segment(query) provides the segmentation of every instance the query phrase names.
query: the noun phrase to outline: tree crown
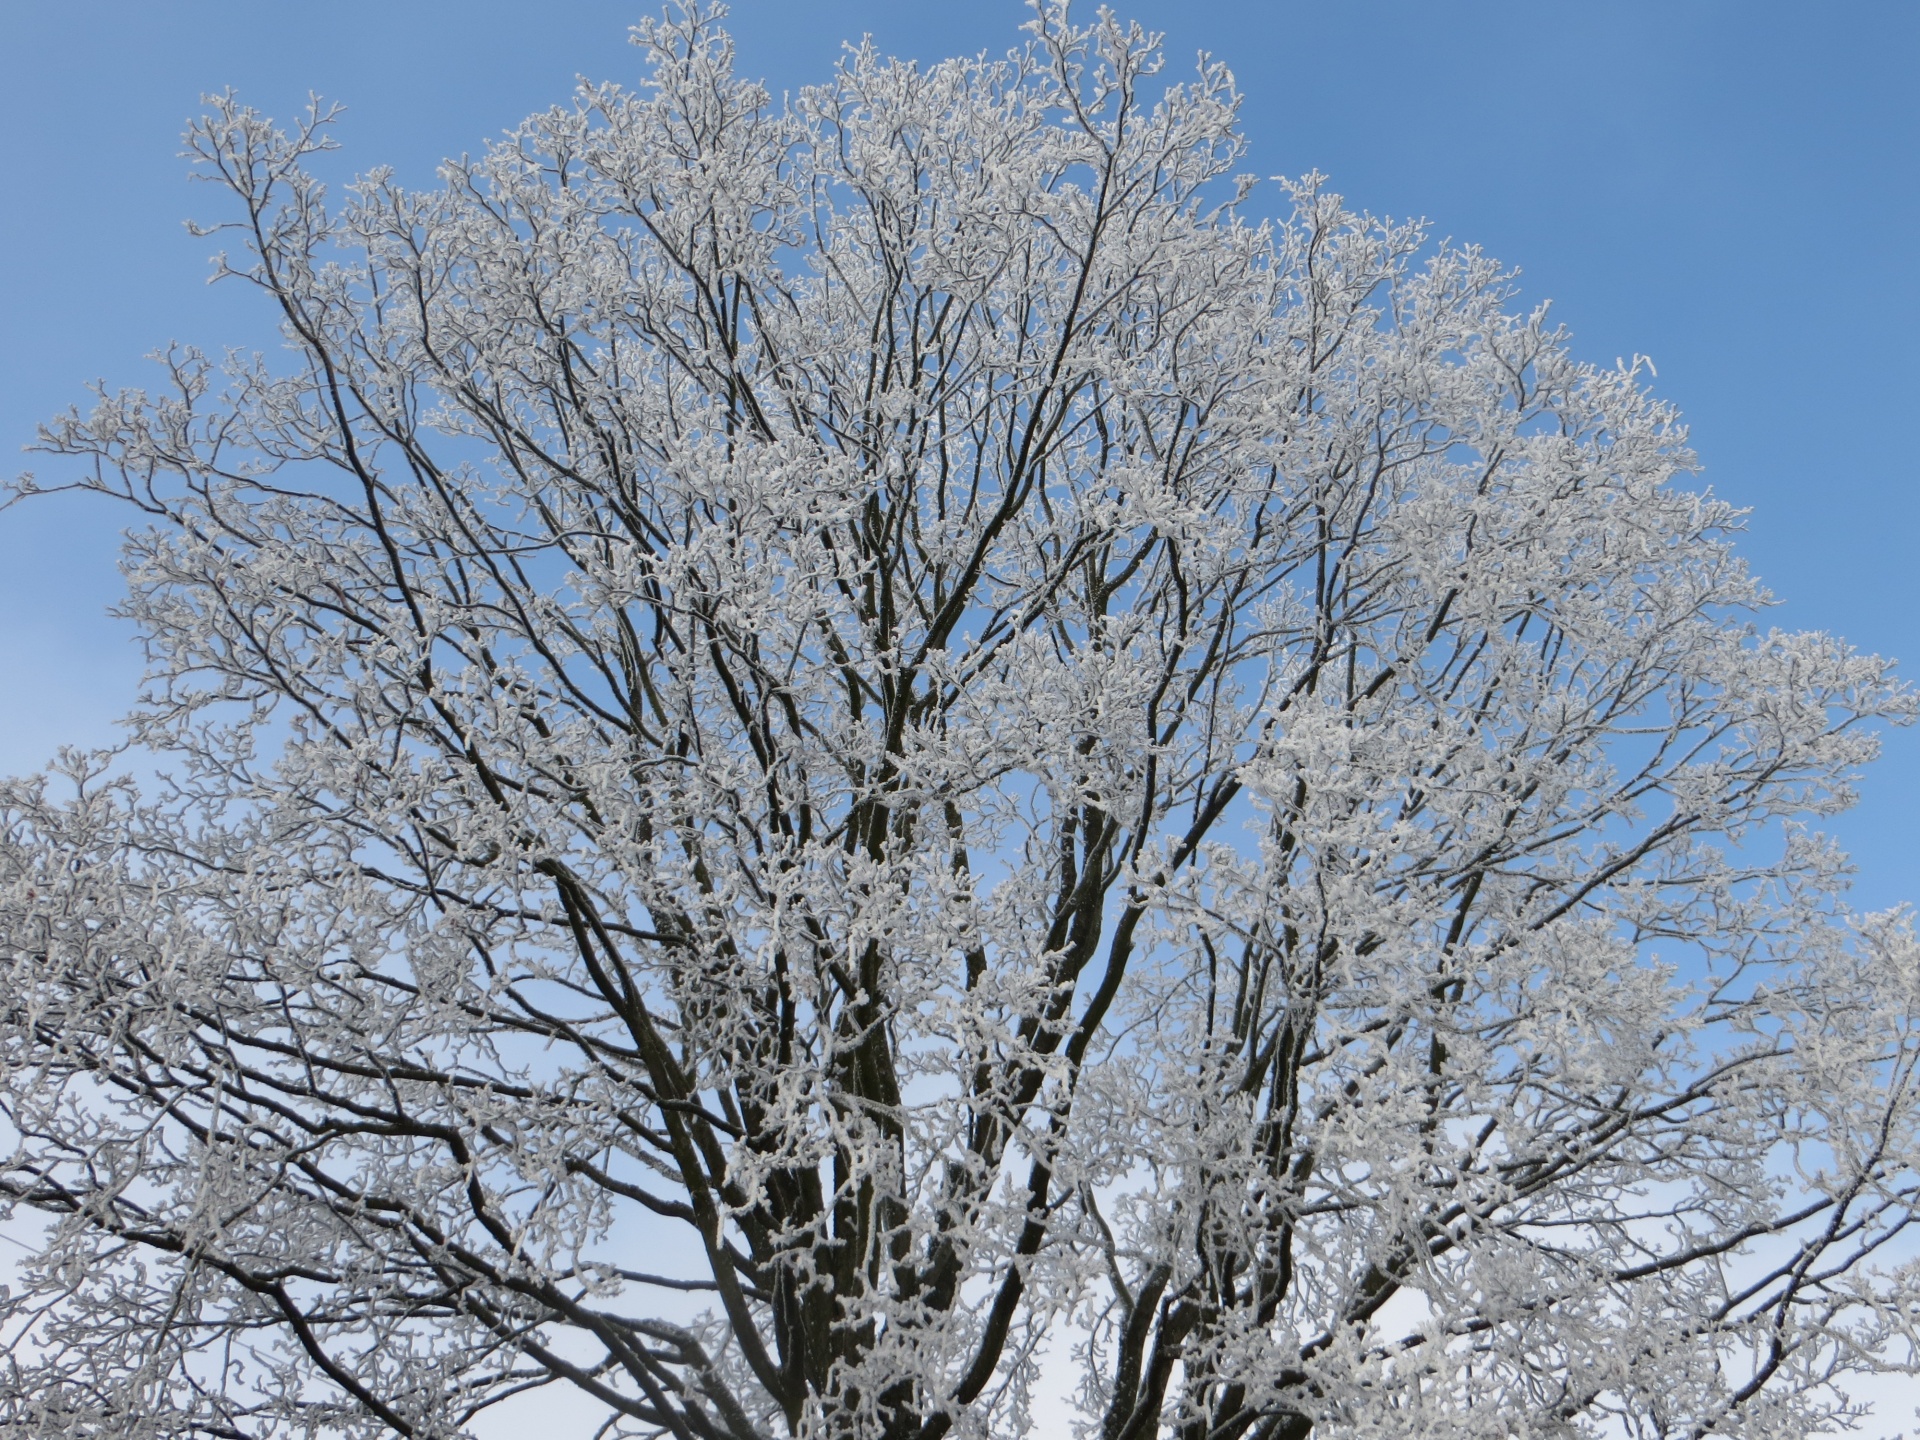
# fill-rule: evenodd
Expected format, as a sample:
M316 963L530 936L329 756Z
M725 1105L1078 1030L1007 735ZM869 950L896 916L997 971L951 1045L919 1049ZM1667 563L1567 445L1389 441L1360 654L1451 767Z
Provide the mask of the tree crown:
M276 307L290 360L168 351L165 394L117 393L50 426L43 445L149 519L127 546L128 601L152 660L132 733L168 770L145 794L92 758L5 791L0 861L2 1196L47 1224L1 1312L14 1337L0 1424L45 1435L452 1435L530 1387L569 1392L610 1435L918 1437L1018 1433L1047 1384L1102 1438L1797 1434L1843 1417L1846 1374L1911 1364L1920 1274L1891 1263L1915 1214L1916 951L1901 918L1847 915L1841 858L1803 823L1844 805L1876 723L1914 714L1886 664L1826 637L1759 630L1766 595L1729 548L1736 512L1685 487L1685 432L1630 367L1587 366L1489 258L1352 210L1316 176L1284 185L1285 215L1251 218L1227 71L1161 90L1155 39L1105 13L1087 27L1046 3L1013 54L913 68L863 48L785 107L737 77L714 11L641 25L648 87L591 86L415 193L372 171L334 208L311 171L329 116L283 131L226 97L189 133L195 156L236 205L225 269Z

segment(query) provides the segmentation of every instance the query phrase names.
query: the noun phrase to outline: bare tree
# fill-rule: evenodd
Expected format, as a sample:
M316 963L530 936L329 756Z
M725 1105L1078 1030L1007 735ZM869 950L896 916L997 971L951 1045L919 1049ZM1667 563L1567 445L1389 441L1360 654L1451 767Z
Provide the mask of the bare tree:
M1842 858L1801 823L1841 807L1876 723L1914 713L1886 665L1827 638L1755 629L1766 595L1729 550L1730 509L1668 482L1690 465L1676 418L1626 369L1582 365L1490 260L1348 209L1314 177L1288 186L1285 218L1247 219L1231 79L1216 65L1159 94L1154 39L1105 15L1084 29L1048 3L1018 52L918 69L862 49L786 108L737 78L711 13L644 25L649 88L590 87L417 194L374 171L330 209L307 162L330 144L324 112L286 134L226 98L190 133L197 157L237 204L230 269L276 306L292 363L169 352L166 393L106 395L42 437L77 480L144 513L125 565L152 669L130 731L161 775L138 788L105 756L6 789L0 827L0 1187L33 1254L7 1293L0 1423L14 1436L447 1436L529 1387L569 1387L605 1413L601 1436L969 1438L1022 1432L1036 1384L1078 1385L1083 1433L1101 1440L1549 1435L1798 1436L1844 1420L1847 1375L1914 1365L1919 964L1903 920L1848 915Z

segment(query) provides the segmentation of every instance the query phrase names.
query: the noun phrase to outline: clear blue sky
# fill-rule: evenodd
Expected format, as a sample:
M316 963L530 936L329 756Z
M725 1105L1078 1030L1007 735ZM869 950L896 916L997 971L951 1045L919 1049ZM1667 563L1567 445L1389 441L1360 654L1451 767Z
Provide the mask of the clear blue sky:
M1779 623L1828 629L1920 668L1920 456L1914 436L1920 336L1920 2L1852 0L1141 0L1118 8L1165 32L1177 69L1205 48L1235 69L1259 173L1326 171L1341 191L1374 211L1417 215L1521 268L1528 297L1551 297L1589 359L1646 353L1692 425L1707 484L1754 511L1744 551L1784 600ZM337 0L299 6L280 0L0 0L0 132L9 135L0 239L0 446L11 451L94 378L144 384L143 352L172 338L220 347L272 342L261 312L238 287L204 288L206 247L180 225L216 197L185 183L177 136L202 92L230 85L271 114L290 116L311 89L344 102L349 165L393 164L414 183L430 182L433 164L566 97L575 75L632 80L639 66L623 35L644 7L607 0ZM117 591L113 535L127 518L102 505L50 502L0 515L0 771L35 768L60 741L104 742L139 670L127 633L102 613ZM744 69L785 90L823 76L842 40L868 30L885 49L921 59L1010 45L1026 12L1013 0L738 0L732 20ZM1905 732L1865 780L1863 806L1835 826L1859 859L1862 904L1920 898L1920 735Z

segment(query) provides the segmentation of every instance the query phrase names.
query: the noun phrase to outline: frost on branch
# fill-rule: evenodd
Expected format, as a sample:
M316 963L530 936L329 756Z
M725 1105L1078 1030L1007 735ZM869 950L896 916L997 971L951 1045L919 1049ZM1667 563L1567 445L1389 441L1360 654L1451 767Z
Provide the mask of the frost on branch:
M1250 219L1226 71L1163 90L1152 39L1104 15L1085 29L1048 4L1011 57L910 68L863 49L785 109L739 79L711 14L643 25L647 88L591 87L416 194L375 171L333 204L305 166L330 143L324 114L290 133L221 98L190 140L230 203L225 270L278 309L286 353L224 362L169 351L166 393L109 395L45 433L76 483L139 508L125 566L152 667L132 728L164 778L141 790L84 756L0 796L0 1191L31 1254L5 1294L0 1427L18 1437L454 1437L508 1397L553 1386L622 1436L976 1438L1021 1432L1038 1394L1075 1392L1081 1433L1100 1440L1802 1434L1845 1420L1847 1377L1914 1361L1917 952L1903 919L1848 916L1843 861L1805 822L1844 805L1875 726L1913 713L1882 661L1753 623L1767 598L1727 547L1732 511L1670 482L1690 464L1676 419L1628 370L1584 366L1487 258L1350 210L1315 178L1286 186L1280 219Z

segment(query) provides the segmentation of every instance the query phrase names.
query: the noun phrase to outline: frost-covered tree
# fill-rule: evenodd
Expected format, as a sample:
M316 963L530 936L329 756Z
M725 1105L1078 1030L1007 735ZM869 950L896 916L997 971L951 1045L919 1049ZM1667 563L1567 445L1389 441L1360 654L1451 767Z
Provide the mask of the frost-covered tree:
M1841 807L1877 724L1913 713L1886 665L1827 638L1756 629L1766 595L1728 549L1729 508L1671 483L1690 463L1676 419L1627 368L1582 365L1490 260L1348 209L1314 177L1287 186L1280 219L1249 219L1230 77L1216 66L1161 92L1153 39L1106 16L1081 29L1050 2L1013 55L913 68L862 49L786 107L739 79L712 13L643 25L648 88L590 87L417 194L374 171L330 209L307 163L329 144L324 113L287 133L220 99L190 142L235 205L228 269L275 306L291 360L170 353L165 394L115 394L45 433L69 483L139 509L124 568L152 670L131 725L147 781L98 756L5 789L0 837L0 1186L24 1246L5 1296L0 1428L13 1437L453 1436L528 1388L570 1389L612 1436L970 1438L1020 1433L1049 1387L1099 1440L1806 1434L1845 1419L1848 1375L1914 1365L1920 962L1902 920L1848 915L1842 859L1803 823Z

